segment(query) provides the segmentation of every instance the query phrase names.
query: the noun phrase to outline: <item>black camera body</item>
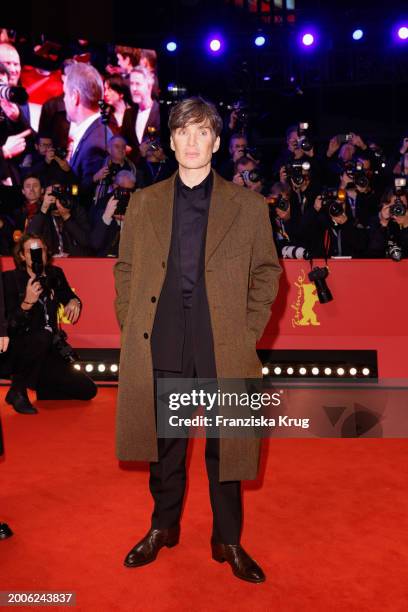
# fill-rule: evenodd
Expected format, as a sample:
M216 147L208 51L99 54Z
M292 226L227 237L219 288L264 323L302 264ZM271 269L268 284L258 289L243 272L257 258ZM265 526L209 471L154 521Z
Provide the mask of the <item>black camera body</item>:
M290 201L282 196L282 194L278 194L280 195L272 195L267 198L267 203L272 206L275 208L273 209L279 209L284 212L288 211L290 207Z
M394 202L390 207L390 212L391 216L404 216L407 211L407 207L401 199L401 195L402 196L406 195L406 177L398 177L394 179L394 186L393 191L396 198Z
M240 174L246 184L251 183L249 182L256 183L262 181L263 177L258 169L254 169L252 170L245 170L242 172Z
M297 134L298 138L297 143L297 148L298 148L306 152L312 151L313 146L309 138L309 123L298 123Z
M51 195L57 199L58 199L62 206L70 211L74 205L75 198L78 194L78 185L64 185L56 186L56 185L52 187ZM55 209L55 204L52 204L49 209L50 210Z
M65 331L59 328L58 332L53 335L52 341L52 345L61 357L68 363L73 363L79 359L78 355L75 351L67 341L67 335Z
M112 193L113 197L118 200L118 203L114 214L121 215L125 215L129 203L131 192L131 190L124 188L116 187Z
M315 266L308 274L309 280L315 284L319 302L323 304L332 301L333 297L330 290L327 285L326 280L329 274L328 267L319 267Z
M346 194L344 190L339 189L326 187L323 190L321 194L322 201L322 205L328 212L331 216L336 217L341 215L344 211L343 204L346 198Z
M366 189L369 185L369 180L364 170L363 164L360 162L352 160L344 164L344 171L351 180L354 185Z
M311 167L310 162L306 161L294 161L284 167L285 168L288 178L292 180L295 185L298 186L302 185L305 179L304 172L309 172Z

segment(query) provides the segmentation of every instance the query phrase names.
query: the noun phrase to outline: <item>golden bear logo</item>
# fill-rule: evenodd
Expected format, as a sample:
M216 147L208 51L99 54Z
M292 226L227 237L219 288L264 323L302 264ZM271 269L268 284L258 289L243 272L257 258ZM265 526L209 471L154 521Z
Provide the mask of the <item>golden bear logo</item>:
M58 307L57 314L57 316L58 324L62 323L67 324L72 324L69 320L65 315L65 311L64 306L61 302ZM74 288L71 288L73 292L75 292Z
M294 283L297 288L297 295L296 302L290 306L295 310L295 314L292 320L292 327L303 326L307 326L311 325L316 326L321 325L314 310L314 307L318 299L314 283L305 282L306 274L302 268L301 273L298 277L297 282Z

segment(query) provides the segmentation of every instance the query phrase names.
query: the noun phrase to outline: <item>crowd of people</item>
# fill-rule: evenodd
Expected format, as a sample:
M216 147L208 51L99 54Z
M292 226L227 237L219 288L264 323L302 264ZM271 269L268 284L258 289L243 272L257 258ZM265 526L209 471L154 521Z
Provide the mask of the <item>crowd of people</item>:
M38 130L33 130L28 102L14 102L0 95L0 255L11 255L21 236L27 232L42 236L54 257L75 256L117 257L122 225L131 193L172 176L176 166L168 142L166 105L159 105L155 52L117 46L115 65L108 63L101 72L91 63L72 58L65 59L61 69L63 93L46 101L42 107ZM380 146L356 133L335 135L324 148L313 142L308 124L299 123L288 128L281 153L272 164L263 161L255 142L250 141L243 111L237 107L226 117L222 138L224 145L214 163L216 170L227 180L264 195L269 205L271 228L280 257L322 257L388 257L398 260L408 255L408 207L405 176L408 171L408 138L404 137L394 159L386 159ZM9 42L0 42L0 84L17 88L20 82L21 66L18 50Z

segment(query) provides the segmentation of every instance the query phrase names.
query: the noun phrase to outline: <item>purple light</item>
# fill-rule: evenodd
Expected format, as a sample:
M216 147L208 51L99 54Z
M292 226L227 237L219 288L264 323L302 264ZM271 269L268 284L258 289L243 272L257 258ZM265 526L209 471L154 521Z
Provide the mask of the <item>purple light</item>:
M220 51L221 47L221 41L218 39L212 39L209 45L212 52L216 53Z
M308 47L313 45L315 41L314 35L310 33L305 33L302 37L302 43L303 45Z
M397 34L400 40L407 40L408 38L408 27L406 26L403 26L399 27Z

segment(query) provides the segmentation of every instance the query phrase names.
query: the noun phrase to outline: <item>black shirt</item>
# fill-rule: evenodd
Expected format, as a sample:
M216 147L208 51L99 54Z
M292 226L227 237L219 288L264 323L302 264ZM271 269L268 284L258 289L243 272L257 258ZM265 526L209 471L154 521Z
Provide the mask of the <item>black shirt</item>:
M179 244L180 266L184 308L191 308L192 302L192 292L204 268L204 261L205 241L209 209L213 184L213 175L211 171L209 175L198 185L191 188L185 185L178 175L176 180L175 199L174 203L175 207L178 238Z

